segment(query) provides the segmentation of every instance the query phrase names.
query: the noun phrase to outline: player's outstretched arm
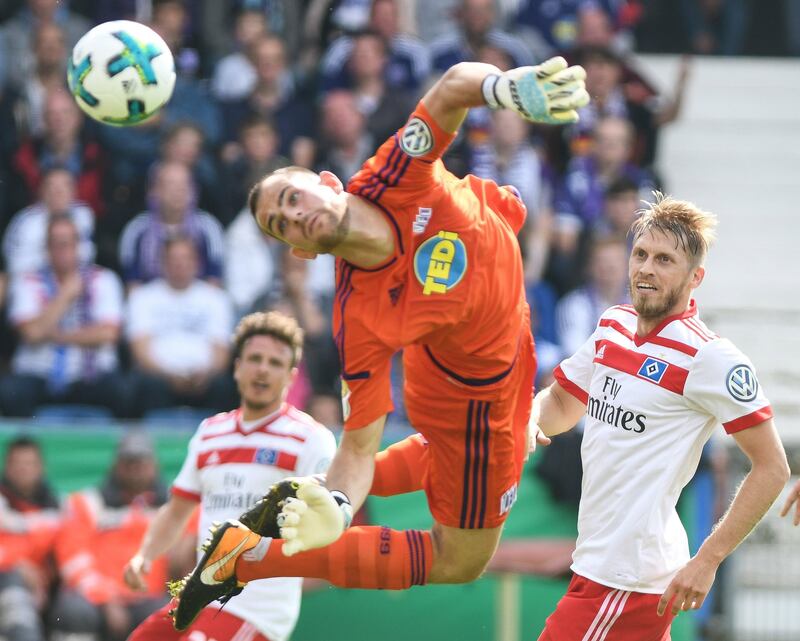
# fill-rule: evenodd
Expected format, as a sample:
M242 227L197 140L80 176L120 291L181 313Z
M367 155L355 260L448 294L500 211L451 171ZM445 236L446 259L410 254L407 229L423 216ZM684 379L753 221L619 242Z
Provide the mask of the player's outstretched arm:
M557 381L538 393L534 398L530 422L529 431L534 437L539 436L534 427L535 425L545 437L550 437L567 431L573 428L583 416L586 410L586 405L564 389ZM547 444L544 440L540 440L539 444Z
M123 571L124 582L133 590L142 591L147 589L146 577L154 560L171 549L180 539L198 502L173 495L165 504L161 506L147 529L138 552L127 563Z
M741 542L759 522L781 492L789 477L790 472L785 452L771 418L760 424L733 434L737 444L751 462L751 469L740 486L726 514L701 546L697 553L674 577L659 601L657 612L661 616L672 601L672 613L676 615L679 611L700 608L713 583L718 566Z
M503 72L493 65L474 62L459 63L450 68L424 96L423 103L438 125L447 132L455 132L463 121L469 108L487 105L493 109L504 108L512 109L528 121L549 124L568 124L578 121L577 109L589 103L589 96L584 86L585 72L581 66L568 67L563 57L554 57L536 66L522 67Z

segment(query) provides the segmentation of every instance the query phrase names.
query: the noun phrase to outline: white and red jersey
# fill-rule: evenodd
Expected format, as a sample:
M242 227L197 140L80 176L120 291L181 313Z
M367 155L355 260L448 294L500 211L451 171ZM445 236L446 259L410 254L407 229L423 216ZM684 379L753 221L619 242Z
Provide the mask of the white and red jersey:
M258 421L243 423L240 409L211 417L202 422L189 445L187 457L171 488L174 495L200 501L199 536L203 539L213 521L237 518L263 496L273 484L289 476L306 476L326 471L336 450L335 438L329 430L289 404L284 404L280 410ZM274 578L250 582L241 594L227 604L225 610L248 622L272 641L283 641L289 637L299 616L302 582L301 578Z
M562 362L555 370L556 381L567 391L587 405L582 447L583 477L576 546L572 568L575 573L612 588L649 593L661 593L689 558L688 540L675 508L680 492L694 475L703 447L719 422L729 435L771 419L773 412L759 385L751 362L730 342L715 335L700 321L693 300L687 312L667 318L645 337L636 336L637 314L630 304L611 307L602 316L593 334L574 355Z

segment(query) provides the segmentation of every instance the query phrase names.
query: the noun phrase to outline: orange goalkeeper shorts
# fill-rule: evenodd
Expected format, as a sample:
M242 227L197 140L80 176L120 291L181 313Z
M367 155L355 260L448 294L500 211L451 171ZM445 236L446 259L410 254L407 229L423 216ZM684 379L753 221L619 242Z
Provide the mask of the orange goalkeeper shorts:
M429 442L429 464L423 483L432 516L442 525L465 529L493 528L503 524L515 500L520 476L527 453L527 426L530 414L536 365L532 338L526 330L522 336L514 364L502 378L487 379L486 383L473 379L461 379L452 371L442 369L433 353L425 346L411 346L404 349L406 411L411 424Z

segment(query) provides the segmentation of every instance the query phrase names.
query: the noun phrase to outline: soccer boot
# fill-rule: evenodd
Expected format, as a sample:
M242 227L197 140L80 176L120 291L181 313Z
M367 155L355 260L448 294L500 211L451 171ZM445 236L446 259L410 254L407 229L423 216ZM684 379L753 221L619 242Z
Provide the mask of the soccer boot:
M235 563L241 554L255 547L261 539L238 521L229 520L221 524L217 523L210 529L212 536L201 546L204 553L194 570L184 578L178 581L170 582L169 589L171 596L177 600L177 606L169 612L173 619L174 627L178 630L184 630L194 621L205 606L216 600L220 600L223 604L241 592L245 584L238 581L235 575Z
M296 498L299 487L304 483L314 483L321 484L321 479L317 477L289 477L273 485L266 494L247 511L239 517L239 521L255 533L265 537L280 538L280 529L277 523L277 518L280 513L287 498Z

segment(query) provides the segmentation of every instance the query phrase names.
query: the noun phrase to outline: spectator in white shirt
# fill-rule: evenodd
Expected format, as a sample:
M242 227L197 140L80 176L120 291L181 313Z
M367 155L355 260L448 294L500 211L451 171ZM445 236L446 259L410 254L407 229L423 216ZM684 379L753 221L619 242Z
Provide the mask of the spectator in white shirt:
M588 278L586 284L565 295L558 303L556 309L556 318L559 340L563 354L574 354L593 332L602 313L610 307L629 302L627 271L628 248L624 237L609 236L594 239L589 247Z
M142 412L170 406L187 405L218 410L229 409L236 403L235 392L227 374L229 359L229 337L233 327L233 310L227 295L218 288L198 279L199 262L196 247L190 238L178 235L166 241L163 251L163 277L137 288L130 295L127 322L127 333L134 364L138 371L139 400L137 407Z
M7 269L10 275L39 270L48 264L46 240L49 218L58 215L66 215L74 222L78 235L78 256L81 262L89 263L94 259L95 249L91 239L94 229L94 213L87 205L75 200L76 190L75 179L67 169L56 167L46 172L42 179L40 190L40 200L17 213L10 222L3 239L3 248Z
M49 264L42 269L14 276L11 286L9 318L19 333L21 342L13 358L12 373L0 383L0 402L6 415L31 416L38 405L44 403L105 405L119 416L125 416L129 408L127 386L117 367L117 344L122 316L122 286L117 276L108 270L95 265L81 265L79 258L79 235L77 226L69 216L52 216L45 232Z

